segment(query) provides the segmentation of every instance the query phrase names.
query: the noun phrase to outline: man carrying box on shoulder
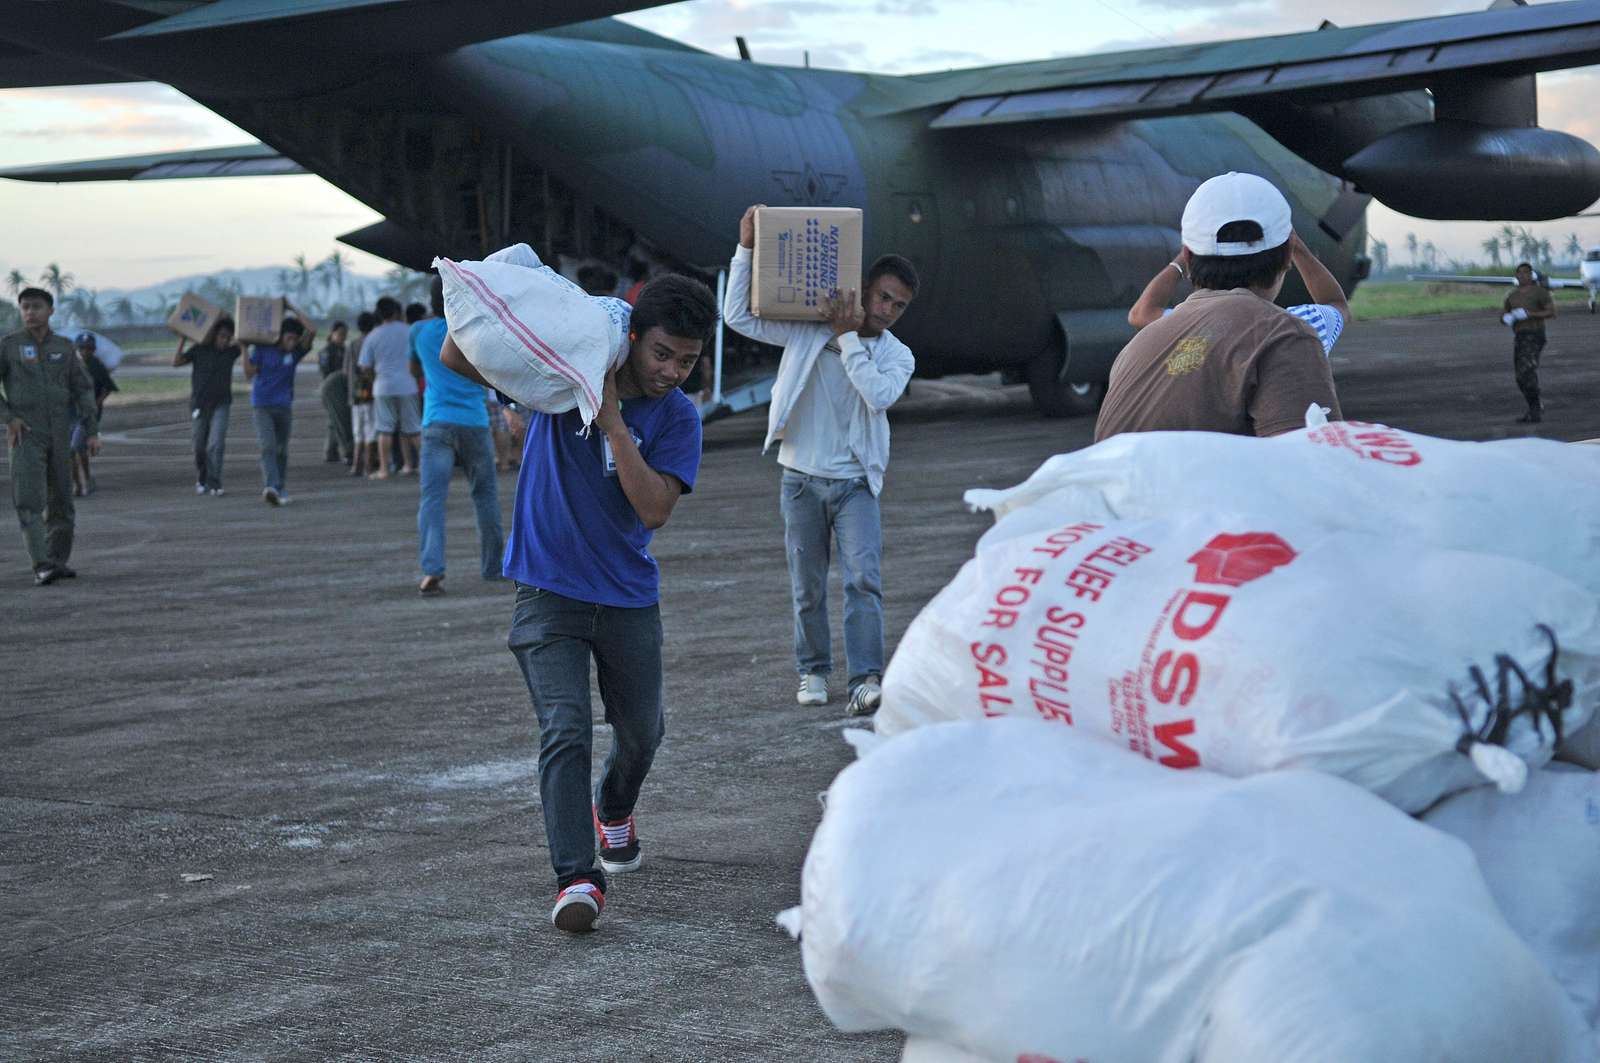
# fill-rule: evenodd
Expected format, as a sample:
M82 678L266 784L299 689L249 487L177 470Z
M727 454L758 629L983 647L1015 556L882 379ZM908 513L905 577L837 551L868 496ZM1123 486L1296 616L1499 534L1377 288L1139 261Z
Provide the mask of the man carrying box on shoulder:
M606 375L599 413L588 432L577 410L548 415L531 409L503 573L518 584L509 645L523 672L540 725L540 788L544 821L558 888L551 921L562 931L592 931L605 903L607 874L635 870L642 860L632 812L664 732L658 568L648 549L653 531L667 522L680 496L693 489L700 459L700 419L679 386L694 367L716 324L715 298L703 284L670 274L649 283L630 314L626 360ZM606 721L613 727L613 744L598 785L590 790L592 735L589 658L595 660ZM440 354L441 365L486 387L488 383L447 336Z
M783 468L780 495L793 604L799 705L822 705L828 700L826 678L832 667L827 592L831 540L836 540L844 569L844 628L851 715L869 715L880 705L885 643L880 572L881 538L880 495L889 454L887 410L903 393L916 365L911 351L889 332L915 296L919 280L910 262L897 255L884 255L868 269L859 306L855 290L833 294L821 322L760 319L751 313L752 262L757 206L749 207L740 222L739 245L732 259L723 314L729 327L749 338L783 347L763 452L781 437L778 461Z
M277 345L253 345L244 363L245 378L252 383L252 412L258 440L263 481L262 501L274 506L288 505L291 500L285 491L289 439L291 430L295 372L300 362L310 351L315 331L308 332L300 320L290 318L283 320Z

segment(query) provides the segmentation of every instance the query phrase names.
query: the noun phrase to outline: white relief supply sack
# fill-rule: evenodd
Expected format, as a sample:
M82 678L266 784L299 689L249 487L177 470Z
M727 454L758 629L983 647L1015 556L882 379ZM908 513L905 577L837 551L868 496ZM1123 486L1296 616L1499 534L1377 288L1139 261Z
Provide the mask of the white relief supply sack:
M875 728L886 736L939 720L1017 715L1070 726L1172 768L1205 768L1237 776L1292 766L1338 774L1415 813L1448 793L1490 780L1509 790L1552 755L1555 739L1587 723L1600 696L1600 598L1544 569L1506 557L1422 548L1391 539L1261 517L1194 514L1180 518L1106 523L1061 518L1044 503L1006 515L979 543L976 555L913 621L889 665Z
M1474 854L1481 872L1506 921L1560 983L1595 1033L1595 1050L1600 1054L1600 773L1554 764L1532 774L1523 792L1508 796L1485 786L1452 796L1422 816L1425 823L1465 842Z
M969 489L964 498L973 508L993 510L997 516L1049 500L1055 512L1082 520L1137 519L1209 509L1293 515L1310 523L1377 532L1419 544L1507 555L1540 564L1600 594L1600 448L1529 439L1480 443L1453 441L1360 422L1334 422L1265 439L1201 432L1124 433L1085 449L1048 458L1024 483L1005 490Z
M623 300L588 296L582 289L543 264L525 243L498 251L485 261L454 261L437 257L433 264L442 279L447 323L451 338L486 381L518 403L551 415L576 408L587 426L598 413L606 373L627 357L629 308Z
M1558 986L1500 917L1466 848L1344 781L1314 772L1279 772L1238 780L1210 773L1168 771L1070 731L1030 720L940 724L885 742L836 777L804 865L798 923L805 974L826 1016L844 1032L902 1029L929 1054L923 1038L988 1061L1207 1063L1505 1063L1510 1060L1573 1063L1586 1059L1582 1023Z

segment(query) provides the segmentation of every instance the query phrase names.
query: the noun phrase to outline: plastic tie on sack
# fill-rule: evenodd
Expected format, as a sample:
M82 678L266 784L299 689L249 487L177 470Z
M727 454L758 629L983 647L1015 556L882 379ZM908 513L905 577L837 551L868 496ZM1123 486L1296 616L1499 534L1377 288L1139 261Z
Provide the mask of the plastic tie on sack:
M1322 406L1316 402L1312 402L1308 406L1305 417L1305 427L1309 429L1326 426L1329 422L1328 414L1331 412L1331 408Z
M802 935L802 910L800 906L795 906L777 913L775 920L776 924L794 939L799 940Z
M1517 793L1527 784L1528 764L1520 757L1503 747L1515 718L1525 714L1531 717L1535 734L1544 739L1543 723L1548 719L1553 733L1553 746L1563 739L1563 711L1572 705L1575 686L1570 678L1561 678L1557 671L1560 648L1553 629L1541 623L1538 628L1550 642L1551 652L1545 666L1542 685L1534 682L1514 659L1504 653L1495 656L1496 680L1493 692L1483 671L1475 665L1468 670L1477 694L1489 709L1481 726L1474 728L1466 705L1452 684L1449 695L1466 731L1457 742L1457 750L1469 756L1475 767L1503 793ZM1523 700L1514 707L1511 703L1511 677L1521 682Z

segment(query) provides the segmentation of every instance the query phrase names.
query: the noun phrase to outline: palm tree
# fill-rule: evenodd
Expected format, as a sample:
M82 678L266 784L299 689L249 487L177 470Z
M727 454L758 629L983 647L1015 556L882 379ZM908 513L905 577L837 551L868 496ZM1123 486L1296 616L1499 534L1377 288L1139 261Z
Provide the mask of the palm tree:
M1554 248L1551 241L1547 239L1543 239L1538 242L1538 260L1547 270L1554 257Z
M1418 253L1419 243L1415 233L1406 233L1406 243L1412 267L1416 268L1418 264Z
M1517 231L1517 243L1519 254L1522 259L1531 263L1538 259L1540 251L1540 240L1527 227L1520 227Z
M123 296L112 302L108 309L113 318L123 324L133 324L137 311L133 302L130 298Z
M1375 275L1381 275L1388 271L1388 246L1386 241L1379 239L1372 239L1370 246L1370 251Z
M1570 233L1565 245L1565 252L1573 262L1581 261L1584 250L1583 244L1576 232Z
M63 272L58 264L50 263L40 277L40 283L52 292L57 302L62 301L63 297L77 285L73 274Z
M410 270L402 266L395 266L385 274L385 279L393 290L396 298L403 302L415 301L426 294L431 283L431 275Z
M345 276L350 264L349 260L340 249L335 249L318 265L317 269L325 284L333 288L337 300L342 301L344 296Z
M308 301L309 292L315 276L315 267L310 265L304 253L294 256L293 286L299 301L303 303Z
M1439 251L1435 244L1430 240L1422 244L1422 256L1430 271L1436 271L1438 268L1438 259Z
M294 284L294 274L292 270L286 269L279 269L277 273L278 286L282 291L287 292L293 288Z
M1498 231L1499 238L1508 256L1512 255L1516 249L1518 237L1517 230L1509 224L1503 224Z
M92 329L97 328L104 322L104 312L98 301L98 292L89 288L78 288L71 297L63 302L63 307L71 318L84 327Z
M1489 256L1492 267L1499 269L1501 265L1500 242L1498 235L1492 235L1481 242L1481 247Z
M13 301L18 299L21 289L28 286L27 278L20 269L13 268L7 275L6 284L11 292Z

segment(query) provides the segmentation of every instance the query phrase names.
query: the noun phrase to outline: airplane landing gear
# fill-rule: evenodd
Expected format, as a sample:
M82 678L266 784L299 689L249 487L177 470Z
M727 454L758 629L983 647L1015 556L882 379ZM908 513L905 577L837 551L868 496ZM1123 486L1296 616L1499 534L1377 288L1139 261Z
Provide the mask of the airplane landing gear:
M1061 381L1060 376L1065 354L1058 344L1051 344L1027 364L1027 380L1031 399L1037 411L1046 418L1059 418L1095 414L1105 396L1105 384L1100 382L1078 381Z

